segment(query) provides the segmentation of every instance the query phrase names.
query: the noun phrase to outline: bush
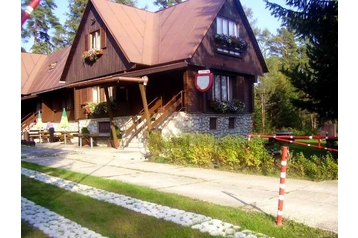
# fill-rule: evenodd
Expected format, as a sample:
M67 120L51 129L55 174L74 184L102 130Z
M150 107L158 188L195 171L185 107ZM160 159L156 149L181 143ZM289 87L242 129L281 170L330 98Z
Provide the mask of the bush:
M81 129L81 133L84 134L90 134L90 132L88 128L86 127L82 127Z
M159 133L153 130L148 137L148 146L150 153L150 161L159 161L163 163L168 163L186 165L209 168L218 168L222 170L226 170L240 172L245 172L264 175L276 175L280 173L281 166L279 162L275 163L274 155L269 154L265 147L262 139L253 139L249 141L244 136L233 135L229 135L219 138L215 138L212 134L189 133L184 133L178 136L169 138L165 138ZM306 159L302 152L295 154L290 152L287 167L288 176L299 178L314 180L333 180L338 179L338 165L330 153L325 156L312 156Z

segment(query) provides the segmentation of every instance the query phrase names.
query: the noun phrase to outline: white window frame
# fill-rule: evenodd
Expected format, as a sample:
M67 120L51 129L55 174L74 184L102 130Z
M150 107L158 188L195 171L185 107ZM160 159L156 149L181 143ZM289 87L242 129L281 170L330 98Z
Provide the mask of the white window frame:
M221 34L229 36L234 36L239 37L239 25L235 22L222 17L218 17L216 18L217 30L217 34Z
M98 87L93 87L92 90L92 96L93 100L92 101L96 103L100 103L100 87L96 86Z
M239 24L238 24L235 22L222 17L219 17L219 15L216 19L216 27L217 25L216 33L219 34L228 36L232 36L239 37ZM217 48L218 51L232 54L240 56L240 53L234 51L230 51L226 49L221 48Z
M92 87L92 96L93 100L92 101L96 103L106 102L106 98L104 98L104 101L101 101L101 88L97 86L96 87ZM114 91L114 87L112 86L108 88L109 93L109 97L112 101L113 99Z
M219 74L214 76L214 82L212 88L212 100L227 101L231 101L233 96L232 89L233 80L230 76L224 75L219 75Z
M90 49L100 50L101 48L101 41L100 30L98 30L89 34L89 45Z

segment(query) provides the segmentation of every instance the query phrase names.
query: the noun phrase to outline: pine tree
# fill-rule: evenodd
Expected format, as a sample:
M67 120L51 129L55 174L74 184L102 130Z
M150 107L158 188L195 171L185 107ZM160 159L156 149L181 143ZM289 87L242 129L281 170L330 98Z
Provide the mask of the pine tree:
M290 0L286 0L286 5L291 8L287 9L277 4L265 0L267 6L275 17L282 19L283 25L286 25L288 29L294 30L295 35L303 39L307 40L307 54L309 61L305 66L299 63L293 68L282 70L282 72L290 78L292 83L300 93L300 98L294 101L295 105L301 108L317 113L322 121L338 119L338 0L310 0L312 1L300 0L294 1Z
M155 6L161 7L158 9L164 9L177 4L186 1L184 0L157 0L153 2Z
M72 44L73 41L76 34L86 6L88 2L88 0L68 0L69 3L68 6L69 11L66 13L67 19L65 22L65 28L67 32L66 41L67 42L71 44ZM136 1L134 0L112 0L112 2L121 3L125 5L136 7Z
M51 30L60 29L62 28L58 18L55 16L54 11L57 6L53 0L47 0L43 1L40 1L40 3L37 7L31 14L27 20L24 24L21 30L21 35L22 39L26 44L31 37L35 40L31 49L33 53L43 53L45 54L52 53L54 49L54 45L51 39ZM30 0L21 0L22 8L25 8L29 4Z

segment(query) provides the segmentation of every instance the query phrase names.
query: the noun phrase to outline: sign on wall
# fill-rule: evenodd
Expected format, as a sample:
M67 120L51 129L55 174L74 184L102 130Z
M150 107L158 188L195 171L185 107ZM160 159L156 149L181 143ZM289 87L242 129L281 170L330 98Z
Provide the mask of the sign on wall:
M211 71L209 70L199 70L199 74L196 74L195 77L195 86L197 90L201 92L205 92L209 90L212 86L213 82L213 74L209 72Z

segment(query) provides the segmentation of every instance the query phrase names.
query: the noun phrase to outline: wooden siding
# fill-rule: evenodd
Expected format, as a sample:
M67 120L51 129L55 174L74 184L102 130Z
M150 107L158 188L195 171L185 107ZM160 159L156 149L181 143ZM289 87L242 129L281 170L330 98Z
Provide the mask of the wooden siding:
M202 66L208 69L214 69L228 71L242 74L253 75L261 75L262 70L261 65L259 61L255 51L252 46L247 32L240 18L236 8L234 5L233 0L228 0L227 2L219 12L219 16L238 22L239 26L239 36L250 44L245 54L241 57L221 53L217 51L213 37L216 33L216 20L214 20L208 31L201 44L196 51L191 61L194 65Z
M204 94L198 91L195 87L195 74L198 72L191 69L186 72L185 83L185 103L186 111L189 113L199 113L203 111L203 100Z
M92 7L90 11L83 17L84 21L80 26L77 39L75 39L71 52L73 54L69 59L70 63L68 66L68 70L65 79L66 83L71 83L97 78L131 69L135 65L128 62L128 61L123 53L108 30L106 30L105 26L96 11ZM97 30L101 30L101 47L103 49L103 53L94 63L87 63L82 61L82 55L84 51L88 50L88 34ZM93 22L92 22L91 18L97 19ZM105 32L104 37L103 39L102 35Z
M74 114L75 120L80 120L78 119L84 118L83 111L83 110L81 106L81 95L80 90L78 90L74 89L74 106L75 116Z

